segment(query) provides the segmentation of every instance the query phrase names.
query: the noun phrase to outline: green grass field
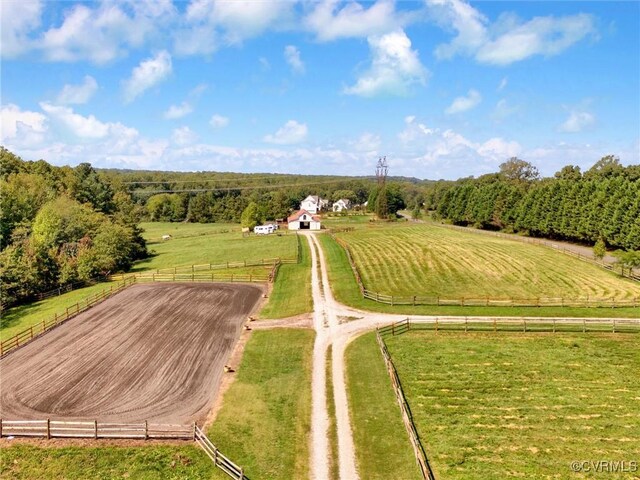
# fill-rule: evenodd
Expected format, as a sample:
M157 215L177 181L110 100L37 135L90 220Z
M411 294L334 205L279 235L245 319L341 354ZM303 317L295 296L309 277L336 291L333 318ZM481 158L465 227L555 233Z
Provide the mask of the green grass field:
M145 480L180 480L184 479L203 480L222 480L230 478L215 467L203 451L190 443L184 446L152 445L137 447L92 446L88 447L55 447L53 443L49 446L43 448L17 443L11 446L3 446L0 455L0 479L13 480L83 480L91 478L105 480L128 479Z
M480 307L458 306L395 306L387 305L362 298L346 255L344 249L327 234L318 236L328 264L328 273L331 283L331 289L337 300L347 305L366 310L390 313L401 313L409 315L460 315L497 316L590 317L640 318L640 308L588 308L558 307Z
M361 478L384 480L388 479L417 480L421 478L407 433L403 424L400 411L378 346L375 339L375 333L369 333L353 341L348 347L345 355L347 366L347 382L350 413L359 473Z
M310 420L311 404L311 358L315 333L311 330L301 329L278 329L272 330L254 331L246 346L236 379L225 396L223 407L208 432L209 438L228 456L245 469L247 476L253 479L299 479L308 477Z
M409 226L402 225L360 230L336 235L348 243L367 289L396 296L431 295L446 298L534 298L538 297L565 298L633 299L640 296L640 285L594 266L547 248L496 237L476 235L426 224Z
M141 271L196 264L215 264L231 261L256 260L274 258L296 258L296 235L290 234L257 236L253 234L244 238L238 224L210 224L158 223L142 223L141 227L146 231L142 234L147 241L149 250L154 253L153 257L137 262L132 271ZM163 242L160 237L164 234L170 234L174 238Z
M260 312L260 318L266 319L285 318L313 311L313 303L311 289L311 256L307 240L299 237L301 258L299 264L285 264L281 265L267 303Z
M573 473L569 464L575 460L621 460L631 461L640 459L640 360L637 335L591 333L587 334L439 333L417 331L385 339L397 369L420 435L437 478L458 479L480 478L487 479L520 478L550 479L555 478L596 478L591 474ZM628 479L629 475L606 473L597 478Z

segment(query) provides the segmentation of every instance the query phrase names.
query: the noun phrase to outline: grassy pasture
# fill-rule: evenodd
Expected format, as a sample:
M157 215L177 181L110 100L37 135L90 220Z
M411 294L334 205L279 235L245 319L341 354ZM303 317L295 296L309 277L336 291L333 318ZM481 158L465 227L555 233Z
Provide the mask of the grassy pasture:
M309 477L309 447L311 404L311 358L315 333L311 330L301 329L277 329L271 330L254 331L246 346L236 379L225 396L223 407L208 432L209 438L228 456L245 468L245 472L249 478L297 479Z
M430 295L446 298L507 298L534 298L538 297L565 298L633 299L640 296L640 284L619 277L595 266L547 248L496 237L484 236L422 224L410 226L401 225L357 230L336 235L349 244L365 285L370 290L397 296Z
M195 445L187 444L183 446L159 445L152 445L137 447L97 446L83 447L56 447L52 444L43 448L17 443L11 446L3 446L0 456L0 479L23 480L84 480L89 478L111 480L128 478L143 480L177 480L186 478L196 480L222 480L230 478L215 467L206 455Z
M296 258L296 235L291 234L258 236L253 234L243 238L239 224L197 224L156 222L158 223L142 223L141 227L146 231L142 234L147 241L149 250L155 252L154 256L136 263L132 271L139 271L195 264L214 264L230 261L257 260L265 258ZM164 234L170 234L174 238L163 242L160 237Z
M375 333L368 333L353 341L348 347L345 355L347 367L347 381L350 415L356 451L357 463L361 478L374 480L399 479L408 480L421 478L409 439L402 421L401 415L385 365L375 338Z
M300 262L296 264L285 264L281 265L267 303L260 312L260 318L266 319L285 318L313 311L313 303L311 291L311 256L308 243L305 238L299 238L300 244Z
M573 460L636 460L640 457L640 357L637 353L637 336L618 334L586 334L440 333L412 331L406 334L385 339L397 369L432 467L438 478L458 479L479 478L593 478L592 474L573 473L569 467ZM630 478L626 475L607 473L605 478Z
M424 305L412 306L406 305L396 306L386 305L362 298L344 250L340 245L327 234L318 237L328 263L327 267L332 291L337 300L348 305L366 310L390 313L401 313L409 315L454 315L507 316L558 317L595 317L640 318L640 308L589 308L559 307L501 307L497 306L487 307L463 306L432 306Z

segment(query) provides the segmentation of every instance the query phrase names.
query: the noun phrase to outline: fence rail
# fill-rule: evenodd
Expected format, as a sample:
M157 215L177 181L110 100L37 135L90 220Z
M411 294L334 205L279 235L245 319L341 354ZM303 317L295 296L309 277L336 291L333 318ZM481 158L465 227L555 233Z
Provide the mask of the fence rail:
M195 424L187 425L165 424L153 424L146 421L137 423L100 422L96 420L90 421L64 421L47 419L43 420L8 420L0 419L0 437L30 437L51 438L136 439L195 439Z
M576 318L532 317L496 317L492 318L467 316L461 317L448 317L416 318L409 318L380 328L376 331L382 336L393 335L399 335L410 330L453 331L466 331L521 332L525 333L540 332L548 332L552 333L567 332L592 333L600 332L623 333L640 333L640 318Z
M136 281L135 277L128 277L123 279L121 283L115 286L112 286L88 297L72 306L66 308L65 312L61 314L55 313L53 317L39 322L9 338L0 342L0 358L31 341L37 337L61 324L126 288Z
M334 236L333 233L328 233L344 250L363 298L390 305L401 305L458 306L481 306L492 307L496 306L521 307L556 307L605 308L640 307L640 296L626 299L606 299L585 297L581 298L547 297L526 298L504 297L471 297L449 298L437 296L414 295L404 296L391 295L367 289L362 281L362 277L353 258L348 244L341 239Z
M220 452L216 446L211 442L198 426L194 426L194 438L196 442L205 452L207 456L211 459L215 466L219 468L232 478L238 480L248 480L248 478L244 475L243 468L234 463L234 462Z
M416 460L422 476L426 480L436 480L429 463L413 419L410 407L402 388L397 372L380 332L376 332L376 337L388 372L391 379L393 388L402 414L402 418L415 454ZM402 328L402 323L407 321L403 321L398 324L398 328Z
M271 266L277 263L283 264L296 263L298 262L297 258L271 258L255 260L247 260L232 262L227 262L216 264L209 263L205 264L181 266L166 268L148 270L140 273L149 274L153 273L158 274L168 274L191 273L215 270L223 270L257 266Z
M485 306L490 307L497 306L520 307L559 307L604 308L640 307L640 296L628 299L605 299L585 297L581 298L547 297L525 298L504 297L500 298L484 297L470 297L450 298L435 296L423 296L419 295L407 296L394 296L361 288L363 297L377 302L392 305L420 305L443 306Z

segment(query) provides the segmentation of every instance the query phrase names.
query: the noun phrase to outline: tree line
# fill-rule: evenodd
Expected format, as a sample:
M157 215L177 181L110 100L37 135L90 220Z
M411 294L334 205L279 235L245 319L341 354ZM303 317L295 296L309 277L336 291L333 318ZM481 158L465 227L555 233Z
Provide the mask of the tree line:
M118 190L109 180L85 162L74 168L53 166L44 161L24 161L4 148L0 148L0 297L4 307L32 298L37 294L118 271L127 270L135 260L147 256L147 249L139 227L136 206L127 192Z
M425 207L433 212L436 218L447 219L457 225L472 225L479 228L526 234L531 236L570 241L591 245L600 242L607 247L628 250L640 250L640 165L622 166L618 158L610 155L602 158L583 174L578 166L566 166L550 178L541 178L536 168L529 163L515 157L501 165L499 172L475 178L460 179L454 182L437 182L429 186L425 198Z

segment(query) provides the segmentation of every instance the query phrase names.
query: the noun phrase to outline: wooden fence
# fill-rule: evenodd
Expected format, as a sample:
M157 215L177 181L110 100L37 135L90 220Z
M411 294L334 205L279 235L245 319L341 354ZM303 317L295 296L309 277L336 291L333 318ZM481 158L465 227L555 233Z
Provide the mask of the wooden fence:
M217 447L213 444L197 425L194 428L194 438L196 442L205 452L210 459L211 459L215 466L219 468L232 478L238 480L248 480L248 478L244 475L243 468L240 467L219 451Z
M640 307L640 296L627 299L606 299L587 297L580 298L548 297L525 298L505 297L469 297L451 298L429 295L396 296L370 290L365 287L349 246L346 242L330 233L331 236L344 250L363 298L390 305L402 305L459 306L476 306L493 307L497 306L510 307L556 307L605 308Z
M55 438L112 439L168 440L172 439L193 440L202 448L215 465L232 478L238 480L248 480L240 467L219 451L195 423L189 425L167 424L157 424L146 422L133 423L86 421L34 420L8 420L0 419L0 437L33 437L50 439Z
M128 277L123 279L121 283L109 287L78 302L74 305L67 307L62 314L55 313L53 317L41 321L7 339L0 342L0 358L12 351L20 347L46 332L65 322L71 318L99 303L128 287L136 281L135 277Z
M513 332L532 333L536 332L557 333L567 332L580 333L640 333L640 318L569 318L525 317L498 317L494 318L465 316L457 317L409 318L377 329L378 334L382 336L403 334L410 330L428 330L436 332L445 331L459 331L470 332L474 331Z
M160 424L154 424L146 421L138 423L83 421L37 420L8 420L0 419L0 437L37 437L50 439L55 438L81 438L106 439L195 439L195 423L190 425Z
M397 372L385 343L380 333L376 331L376 336L386 367L391 379L394 391L402 413L402 418L415 454L416 460L422 476L426 480L436 480L429 463L411 414L411 410L404 393Z
M442 224L434 224L440 227L480 234L484 234L516 241L543 246L560 252L578 259L592 264L615 273L619 275L636 281L640 281L640 272L632 270L616 269L614 265L601 260L599 261L592 256L582 254L572 250L561 244L556 244L550 240L533 238L510 234L460 226L456 225Z

